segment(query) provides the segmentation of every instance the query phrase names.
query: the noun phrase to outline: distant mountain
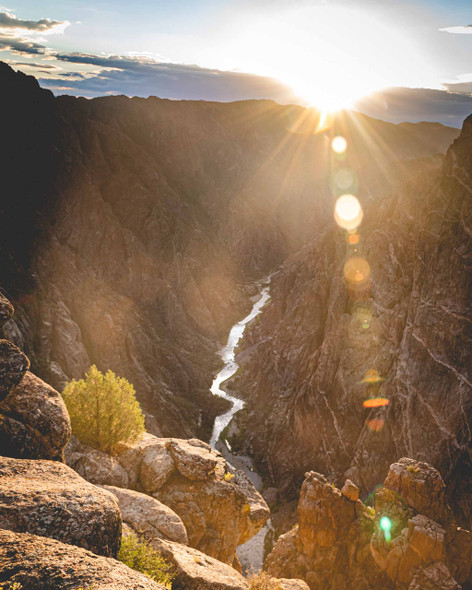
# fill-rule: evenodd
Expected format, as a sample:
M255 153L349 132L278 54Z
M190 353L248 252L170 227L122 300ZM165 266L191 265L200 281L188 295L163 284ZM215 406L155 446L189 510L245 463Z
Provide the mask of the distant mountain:
M364 200L365 216L360 229L360 240L353 248L334 223L298 253L288 258L281 270L272 278L271 299L258 323L249 327L239 359L241 367L235 389L247 399L247 409L239 416L240 436L266 473L288 495L295 493L306 471L317 470L341 485L349 477L367 496L384 478L390 464L396 457L407 456L434 464L446 480L460 524L470 529L472 510L472 437L470 428L472 412L472 115L443 159L434 158L416 162L395 190ZM362 256L370 266L370 291L349 296L342 269L351 256ZM386 398L388 405L366 408L362 402L373 397Z
M254 279L264 276L322 232L332 217L332 197L330 189L331 134L343 133L355 152L360 195L392 191L404 174L400 161L428 157L446 150L458 131L435 124L397 126L347 112L339 116L330 132L313 134L317 115L298 107L284 107L270 101L248 101L228 104L114 97L90 100L67 97L55 98L32 79L0 63L0 112L2 116L0 234L0 284L17 309L15 319L6 326L7 335L26 350L35 372L61 390L67 379L81 377L92 362L102 369L110 369L132 381L148 418L148 430L170 436L209 436L215 414L222 411L221 403L207 391L218 362L216 351L230 328L249 309Z
M357 101L354 106L355 109L370 116L395 123L426 121L435 121L458 128L462 127L463 121L472 111L472 95L431 89L417 88L389 88L374 93Z

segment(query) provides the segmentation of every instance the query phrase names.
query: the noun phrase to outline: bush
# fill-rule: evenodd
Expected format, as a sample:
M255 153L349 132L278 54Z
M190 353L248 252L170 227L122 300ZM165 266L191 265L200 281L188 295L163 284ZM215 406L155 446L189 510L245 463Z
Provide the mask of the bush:
M135 440L138 436L144 432L144 416L135 397L135 391L133 387L126 379L118 377L110 370L104 375L93 365L83 380L73 380L67 384L62 394L70 416L73 433L85 444L105 452L112 453L119 442Z
M123 535L121 547L118 555L118 559L131 568L162 584L170 589L172 580L175 575L172 571L173 566L161 556L159 552L152 548L146 541L138 539L137 535L131 532Z
M250 575L247 579L249 586L249 590L281 590L281 584L279 580L270 576L270 575L263 571L258 572L260 573Z

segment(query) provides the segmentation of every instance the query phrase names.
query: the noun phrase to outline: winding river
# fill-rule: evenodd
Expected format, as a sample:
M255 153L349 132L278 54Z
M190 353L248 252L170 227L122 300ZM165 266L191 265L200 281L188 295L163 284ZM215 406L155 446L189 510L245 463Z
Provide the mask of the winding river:
M233 405L227 412L219 416L215 420L212 436L210 442L211 447L220 451L229 463L241 470L249 477L256 488L260 491L262 484L262 479L254 470L251 458L243 455L234 455L227 441L220 439L222 432L230 422L235 413L243 408L245 401L229 394L222 388L222 384L234 375L238 369L238 365L235 360L235 350L247 326L260 312L269 299L270 276L257 284L261 290L259 295L255 296L255 302L249 315L233 326L230 332L227 344L218 352L225 365L215 377L211 387L212 393L230 401ZM265 535L271 528L270 520L252 539L237 548L237 553L244 572L257 571L262 568Z
M212 436L210 442L211 447L215 448L221 434L237 411L241 410L244 405L244 401L229 394L225 390L221 388L221 385L235 374L238 368L238 365L235 360L235 350L243 334L247 324L253 320L260 312L269 299L269 286L270 276L258 284L262 289L249 315L232 327L228 339L227 344L218 352L223 361L224 365L220 372L216 375L210 389L213 394L228 400L233 404L229 410L215 419Z

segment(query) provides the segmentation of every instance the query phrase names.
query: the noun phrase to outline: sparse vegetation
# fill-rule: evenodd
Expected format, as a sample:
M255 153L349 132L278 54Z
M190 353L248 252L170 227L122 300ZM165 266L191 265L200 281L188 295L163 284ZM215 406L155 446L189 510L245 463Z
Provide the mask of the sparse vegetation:
M419 472L419 468L414 466L415 465L408 465L406 469L409 473L417 473Z
M144 416L135 397L135 391L133 387L126 379L118 377L110 370L105 374L101 373L94 364L83 380L73 380L67 384L62 394L70 416L73 432L83 443L105 452L113 453L119 442L135 440L144 431Z
M249 586L249 590L281 590L281 586L280 581L272 577L264 571L260 571L259 573L250 575L247 579Z
M235 476L234 475L234 474L228 472L224 474L224 480L227 482L231 482Z
M174 576L172 564L165 560L157 550L144 540L138 538L136 534L130 532L123 536L120 550L118 555L118 559L129 567L139 572L171 589L172 584L172 580Z

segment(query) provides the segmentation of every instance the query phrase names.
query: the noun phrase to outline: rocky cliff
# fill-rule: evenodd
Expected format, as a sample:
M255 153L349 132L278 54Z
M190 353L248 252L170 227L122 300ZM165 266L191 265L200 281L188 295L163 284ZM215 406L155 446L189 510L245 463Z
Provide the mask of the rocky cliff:
M298 107L283 107L269 101L250 101L228 104L114 97L91 100L57 97L39 88L35 80L0 64L2 139L0 170L3 186L0 222L1 286L14 302L18 315L5 327L8 337L27 352L35 373L60 390L69 377L80 377L93 362L101 369L111 369L131 381L149 418L147 427L159 436L208 436L214 415L222 410L207 392L217 361L215 351L231 324L245 313L253 279L268 273L320 231L331 217L331 197L329 189L330 133L342 132L355 149L360 191L384 190L396 184L403 174L397 162L444 152L458 131L434 124L392 125L354 114L341 114L330 132L314 133L317 115Z
M240 435L265 472L287 492L296 489L306 470L315 469L339 484L348 476L359 486L364 497L383 480L389 464L402 454L432 463L443 475L459 522L470 529L472 472L470 422L472 415L471 339L472 189L472 116L465 121L460 137L450 147L443 163L436 159L417 162L394 192L376 193L361 199L366 215L354 240L331 223L323 234L286 262L272 280L271 299L258 323L249 327L239 359L241 371L233 387L247 399L247 410L239 417ZM371 266L365 293L350 293L342 272L351 256L361 257ZM386 399L376 407L364 407L364 400L375 397Z

